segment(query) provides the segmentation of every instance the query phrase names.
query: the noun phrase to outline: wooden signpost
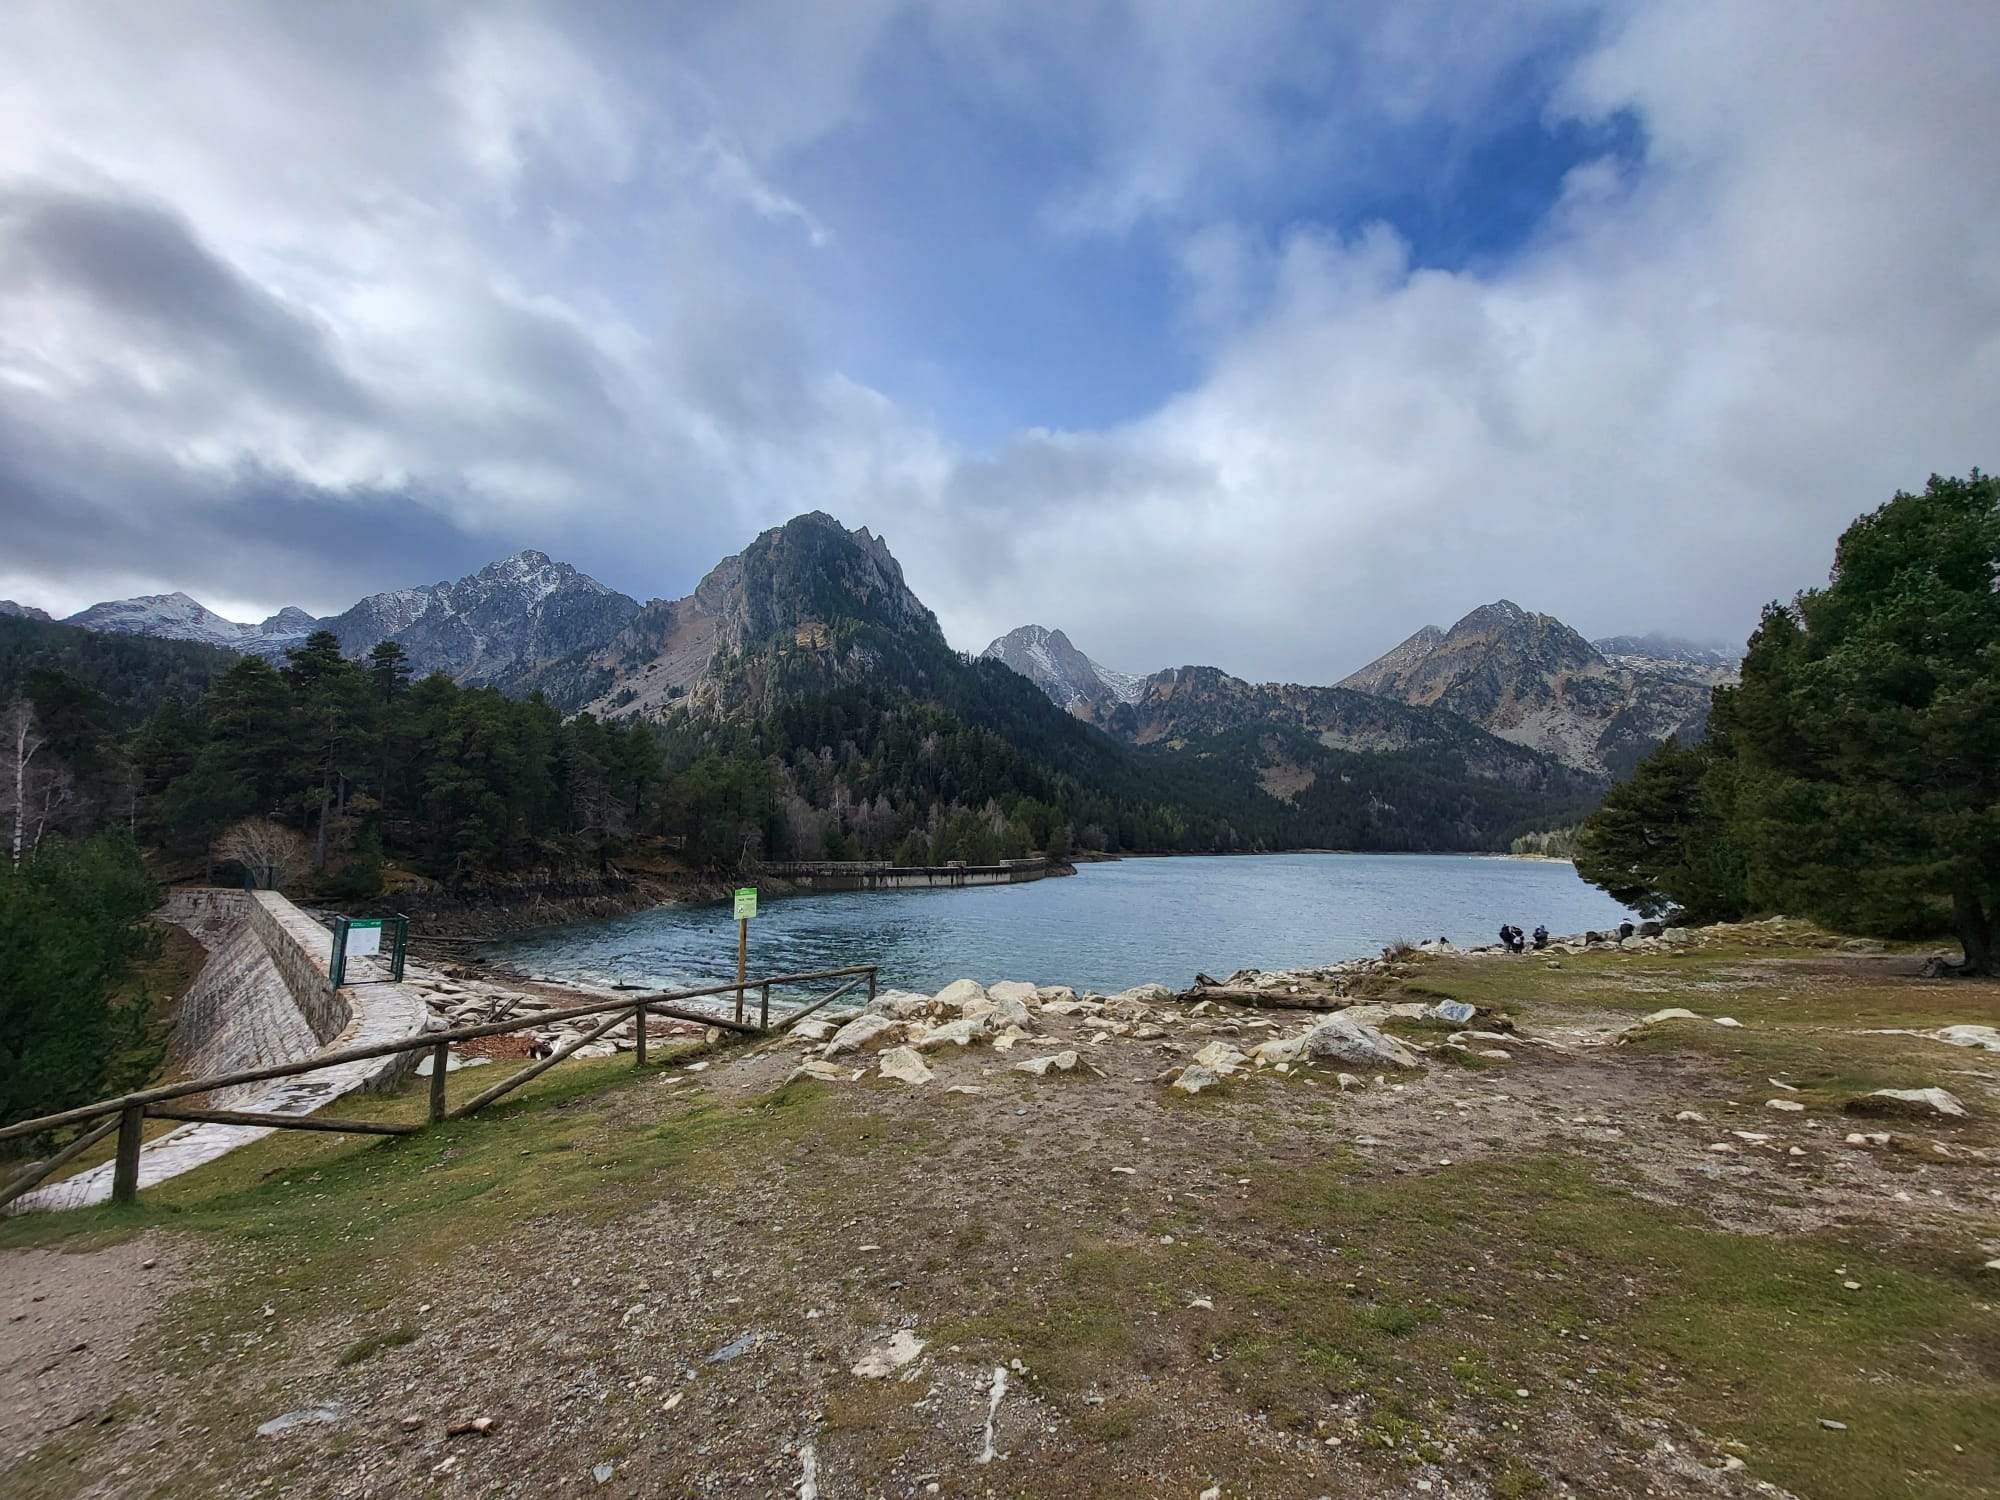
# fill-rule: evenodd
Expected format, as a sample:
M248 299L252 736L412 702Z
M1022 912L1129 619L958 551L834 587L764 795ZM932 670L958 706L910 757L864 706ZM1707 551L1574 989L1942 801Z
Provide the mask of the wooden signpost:
M757 915L757 891L753 886L734 890L734 914L738 924L737 983L735 994L735 1018L740 1024L743 1020L744 992L747 969L747 933L749 920Z

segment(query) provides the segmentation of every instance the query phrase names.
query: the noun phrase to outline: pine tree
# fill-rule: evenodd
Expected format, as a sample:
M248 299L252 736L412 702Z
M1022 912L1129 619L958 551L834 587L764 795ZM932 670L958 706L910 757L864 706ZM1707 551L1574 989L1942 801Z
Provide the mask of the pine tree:
M1965 972L1992 973L1995 911L2000 909L2000 538L2000 482L1975 470L1967 479L1932 478L1922 495L1901 494L1852 525L1840 539L1829 585L1768 609L1751 645L1728 716L1740 764L1738 824L1748 857L1749 892L1754 904L1804 912L1838 925L1889 933L1922 931L1947 918L1963 944Z

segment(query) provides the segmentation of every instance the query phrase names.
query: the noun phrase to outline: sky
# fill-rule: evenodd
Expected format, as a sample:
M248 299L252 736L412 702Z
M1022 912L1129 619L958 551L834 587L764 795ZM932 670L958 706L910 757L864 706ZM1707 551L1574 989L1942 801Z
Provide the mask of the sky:
M0 80L0 594L65 614L101 599L182 589L236 619L296 604L319 614L534 546L638 598L676 597L762 529L814 508L881 534L960 648L1032 620L1127 671L1200 661L1258 679L1330 682L1417 629L1504 596L1596 635L1654 630L1740 643L1763 604L1822 581L1844 524L1931 474L2000 466L2000 9L1985 0L1663 0L1102 2L1079 0L327 5L11 0Z

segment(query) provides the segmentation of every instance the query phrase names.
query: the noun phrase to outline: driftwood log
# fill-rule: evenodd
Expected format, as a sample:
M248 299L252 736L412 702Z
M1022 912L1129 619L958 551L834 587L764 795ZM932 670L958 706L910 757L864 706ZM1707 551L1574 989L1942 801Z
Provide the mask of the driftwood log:
M1191 988L1177 996L1180 1001L1190 1003L1206 1000L1253 1008L1328 1011L1344 1009L1356 1003L1353 997L1333 993L1301 991L1293 992L1284 988L1257 988L1217 984Z

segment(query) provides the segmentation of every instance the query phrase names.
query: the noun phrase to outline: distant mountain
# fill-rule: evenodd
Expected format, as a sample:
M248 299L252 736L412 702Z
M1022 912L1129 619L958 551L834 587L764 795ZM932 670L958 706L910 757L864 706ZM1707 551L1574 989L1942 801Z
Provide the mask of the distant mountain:
M1034 682L1060 707L1087 720L1100 721L1116 704L1136 702L1143 689L1145 679L1104 666L1076 649L1062 631L1031 624L1019 627L990 643L980 655L999 661Z
M231 621L210 610L182 591L99 603L65 619L62 623L99 632L139 635L153 638L195 641L247 653L275 657L302 642L318 623L303 610L289 606L256 625Z
M41 609L20 604L10 599L0 599L0 617L20 618L46 622L51 620L51 616Z
M1632 653L1615 662L1563 622L1503 600L1472 611L1446 632L1429 625L1339 684L1420 707L1440 708L1468 719L1500 737L1545 752L1578 769L1597 774L1621 772L1655 744L1672 735L1697 737L1706 725L1710 686L1727 678L1731 669Z
M525 684L602 717L648 716L703 745L752 743L781 761L819 807L829 778L878 810L907 797L1007 802L1009 787L1080 808L1122 848L1502 848L1511 832L1573 820L1593 802L1596 783L1543 755L1496 738L1459 718L1338 689L1256 687L1207 668L1184 668L1135 682L1100 670L1055 631L1019 631L976 659L954 652L881 539L818 513L797 517L716 566L687 598L646 604L607 645L532 674ZM1089 706L1110 734L1059 706L1065 685L1097 696ZM1006 664L1008 639L1043 681Z
M344 613L318 622L337 636L346 655L362 655L383 639L403 645L418 676L440 671L465 684L511 687L544 665L609 641L641 609L636 601L540 551L525 550L458 580L368 596Z
M743 553L723 559L682 600L653 600L634 612L608 641L523 679L564 706L586 706L601 716L657 715L686 706L733 712L753 697L766 702L774 675L815 661L829 682L867 674L889 650L906 657L914 643L925 661L950 652L934 616L909 589L887 545L864 527L850 533L831 516L815 512L763 533ZM874 634L866 643L860 639L864 626Z
M1740 671L1743 649L1700 643L1674 636L1652 633L1641 635L1625 635L1602 638L1591 643L1613 665L1635 670L1697 675L1712 683L1730 680Z
M94 631L198 642L277 660L319 628L333 631L347 656L361 656L385 639L403 644L416 676L442 671L462 683L511 686L542 665L607 642L639 609L637 602L539 551L529 549L463 578L368 596L343 613L322 619L291 606L255 625L227 620L183 592L99 603L62 622Z

